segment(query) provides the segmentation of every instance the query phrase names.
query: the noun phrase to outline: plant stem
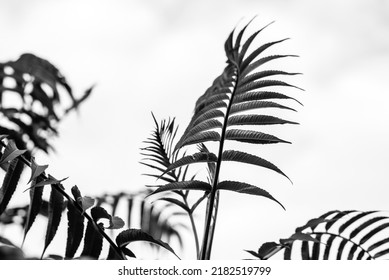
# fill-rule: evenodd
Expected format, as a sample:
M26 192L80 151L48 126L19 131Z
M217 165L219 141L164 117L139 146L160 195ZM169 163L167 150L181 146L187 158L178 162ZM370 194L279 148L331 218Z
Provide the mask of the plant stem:
M208 201L208 206L206 214L206 222L205 226L202 246L201 255L202 260L210 260L212 246L209 246L209 240L213 239L214 230L215 229L211 230L211 224L217 189L217 183L218 185L220 171L222 160L222 156L224 148L224 142L226 134L227 128L227 123L229 115L230 110L233 103L234 95L236 89L236 83L234 87L234 88L231 94L231 98L228 104L226 111L223 125L220 139L220 143L219 148L217 160L215 174L213 181L212 187ZM237 84L239 77L239 73L236 73L236 82ZM216 220L216 214L215 217Z
M214 235L215 231L217 218L218 210L220 195L220 191L217 191L215 197L215 201L214 212L211 226L210 231L210 237L208 242L207 251L209 255L208 258L210 258L211 249L213 244Z
M193 214L193 212L188 212L189 217L193 233L195 241L196 251L196 256L200 255L199 254L199 250L200 250L199 246L199 242L198 235L194 219ZM186 196L183 197L184 203L184 204L188 206L189 207Z

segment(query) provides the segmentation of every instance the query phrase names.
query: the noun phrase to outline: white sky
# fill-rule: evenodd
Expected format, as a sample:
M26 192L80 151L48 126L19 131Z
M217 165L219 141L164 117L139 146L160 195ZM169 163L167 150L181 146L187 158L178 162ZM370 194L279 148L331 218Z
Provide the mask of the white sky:
M196 100L224 68L224 42L232 28L243 18L249 19L257 14L256 26L260 27L272 21L276 21L260 38L261 42L288 37L292 38L274 51L298 54L301 58L284 60L280 66L305 75L293 79L295 85L305 88L305 92L289 91L305 105L291 119L300 122L300 126L282 126L276 129L277 135L294 144L259 147L256 153L278 165L293 180L293 186L281 176L249 168L240 171L240 176L266 189L286 206L287 211L283 211L277 204L262 198L226 193L222 194L213 252L214 259L238 259L250 257L243 249L256 249L264 242L286 237L308 220L333 209L388 210L388 180L387 173L389 133L385 120L389 120L387 75L389 66L389 1L384 0L270 1L186 1L172 0L96 1L0 0L0 61L15 59L24 52L31 52L47 59L59 67L76 91L81 92L92 84L97 83L93 96L83 105L79 116L73 114L60 125L60 138L54 143L58 153L49 157L36 157L40 164L50 163L49 172L58 178L70 176L65 185L69 188L76 183L85 195L137 190L151 181L140 174L146 170L139 164L139 149L153 127L150 111L160 118L175 116L183 128L188 124ZM14 197L29 196L20 189Z

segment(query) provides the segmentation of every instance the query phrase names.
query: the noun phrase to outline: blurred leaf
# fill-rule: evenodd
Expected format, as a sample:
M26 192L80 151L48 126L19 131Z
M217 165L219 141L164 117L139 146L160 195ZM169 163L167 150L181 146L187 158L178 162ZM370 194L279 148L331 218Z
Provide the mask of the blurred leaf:
M190 213L191 211L188 206L181 201L177 199L174 198L164 197L157 200L159 200L166 201L174 204L178 206L187 212Z
M110 219L110 223L109 227L106 228L108 229L118 229L122 228L125 224L123 220L119 217L115 216Z
M89 97L93 90L95 86L96 85L93 85L85 91L83 96L78 99L74 100L73 105L67 109L65 110L65 114L67 114L74 109L76 109L76 111L81 103L82 103Z
M73 186L71 190L71 191L76 202L82 207L83 211L85 211L94 205L95 201L96 200L88 196L82 196L80 191L78 187L77 186Z

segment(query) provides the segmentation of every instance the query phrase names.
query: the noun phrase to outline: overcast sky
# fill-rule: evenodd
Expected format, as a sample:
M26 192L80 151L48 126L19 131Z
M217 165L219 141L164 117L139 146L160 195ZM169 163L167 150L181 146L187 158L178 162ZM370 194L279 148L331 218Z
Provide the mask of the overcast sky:
M225 59L223 44L229 33L240 20L246 21L257 15L254 26L261 27L271 21L275 21L260 38L261 42L290 37L277 51L298 54L300 58L283 60L282 69L305 73L301 76L292 78L294 83L306 92L292 91L287 92L304 103L304 107L296 106L299 112L289 116L302 125L276 128L277 136L292 141L292 145L280 145L248 148L279 166L293 181L293 186L281 176L253 168L240 169L239 176L266 189L287 208L285 212L277 204L262 198L226 193L222 194L213 253L214 259L239 259L249 257L244 249L256 249L264 242L290 236L296 227L330 210L388 210L388 166L389 120L387 75L389 66L389 1L381 0L311 1L307 0L219 1L140 0L126 1L96 1L0 0L0 61L15 59L24 52L30 52L49 60L59 68L67 78L76 93L80 93L92 84L98 84L92 96L82 107L79 115L73 114L60 124L60 138L54 142L57 152L48 158L42 155L37 157L38 163L50 165L49 172L58 178L69 177L65 185L69 188L76 183L85 195L137 190L151 181L140 174L146 170L139 164L139 149L153 127L150 111L159 118L176 117L182 128L187 125L197 99L223 70ZM14 197L29 196L20 189Z

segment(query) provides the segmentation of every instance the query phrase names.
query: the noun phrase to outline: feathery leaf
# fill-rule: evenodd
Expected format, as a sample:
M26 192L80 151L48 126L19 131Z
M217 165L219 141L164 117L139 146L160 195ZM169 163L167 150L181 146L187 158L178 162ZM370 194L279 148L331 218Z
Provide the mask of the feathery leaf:
M173 163L166 169L164 173L166 173L177 168L187 165L195 163L210 162L216 162L217 158L215 154L211 153L203 152L199 152L192 155L186 156L180 159Z
M266 191L256 186L241 182L233 181L223 181L218 184L217 187L218 190L225 190L234 191L239 193L243 193L253 195L262 196L267 198L276 202L285 210L284 206L282 204Z
M191 181L186 181L176 182L164 185L156 186L157 188L155 191L148 195L149 196L153 195L157 193L168 191L179 190L200 190L205 191L207 192L211 190L211 186L207 183L201 181L193 180Z
M242 142L250 143L255 144L266 144L285 143L290 143L290 142L280 139L272 135L267 134L259 132L248 130L229 129L226 133L226 139L229 140L234 140Z
M222 160L225 161L234 161L244 163L251 164L263 167L274 171L284 176L289 180L290 180L288 176L282 172L279 168L270 162L264 159L257 156L253 155L243 152L231 150L227 150L223 152L222 156Z
M241 115L231 116L228 120L228 126L237 125L267 125L286 124L299 124L296 122L294 122L278 118L273 116L249 114L250 115Z

